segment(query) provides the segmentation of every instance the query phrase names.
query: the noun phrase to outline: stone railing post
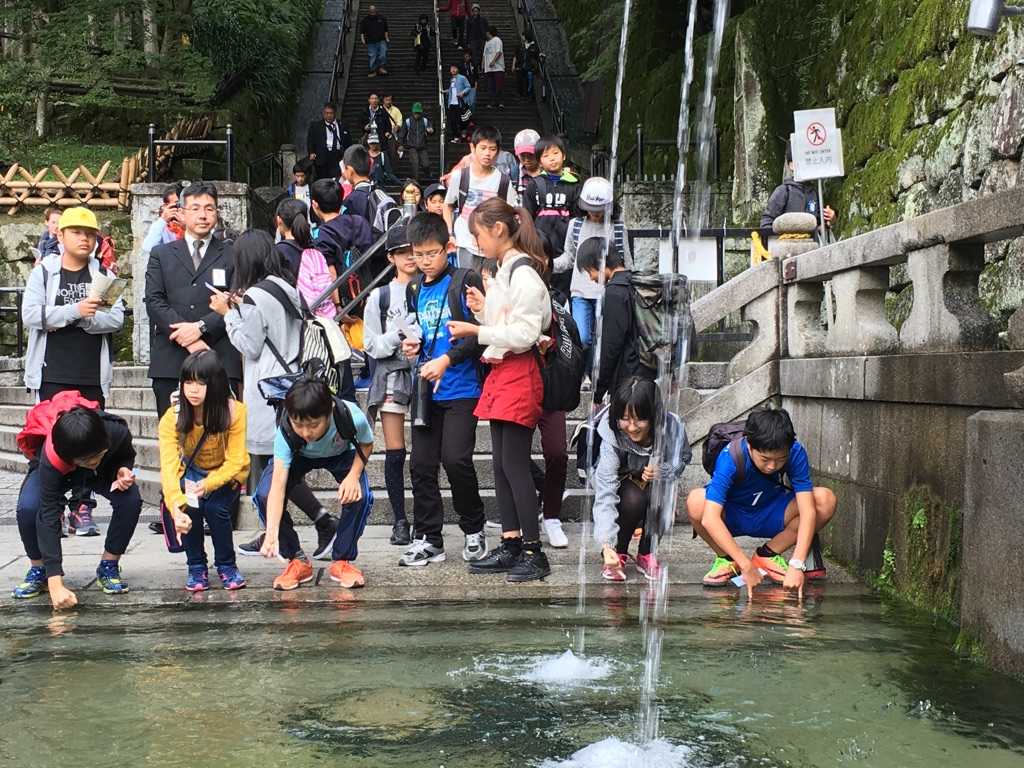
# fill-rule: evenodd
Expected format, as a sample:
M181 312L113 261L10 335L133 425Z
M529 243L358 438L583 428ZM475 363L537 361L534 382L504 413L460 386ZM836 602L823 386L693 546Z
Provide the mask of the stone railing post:
M892 353L898 349L898 336L896 330L886 318L884 302L889 282L889 267L863 267L842 271L832 277L832 287L835 299L835 321L830 325L827 335L827 347L830 354L870 355Z
M727 381L734 382L756 370L766 363L779 357L780 349L779 308L779 290L775 288L743 306L741 315L743 321L750 322L754 325L753 331L754 337L751 343L735 355L730 362L727 371Z
M821 321L821 305L824 298L824 283L798 283L788 286L786 295L787 301L787 330L788 356L795 358L814 357L825 356L827 349L827 335Z
M995 343L996 329L994 321L980 304L978 292L978 280L984 265L984 246L979 242L949 245L938 245L908 253L908 270L913 283L914 292L912 309L899 334L902 349L907 352L922 351L966 351L991 349Z
M1024 367L1004 374L1004 380L1009 396L1019 407L1024 408ZM1011 317L1008 324L1008 341L1011 349L1024 350L1024 307L1017 310Z

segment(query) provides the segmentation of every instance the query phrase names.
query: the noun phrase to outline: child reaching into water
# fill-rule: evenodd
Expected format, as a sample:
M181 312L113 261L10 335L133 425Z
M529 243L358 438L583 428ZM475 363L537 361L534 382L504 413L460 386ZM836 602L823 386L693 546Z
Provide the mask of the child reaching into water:
M672 481L679 480L691 457L691 449L681 420L672 413L664 414L659 390L653 381L630 376L614 393L610 405L599 417L597 429L600 446L595 478L595 499L593 509L594 537L603 548L603 579L624 583L627 579L625 569L630 559L628 549L635 530L642 530L635 563L637 570L649 580L658 578L659 565L652 551L652 532L647 523L652 500L652 483L660 476ZM654 452L655 433L663 429L664 444L669 452L667 461L660 462Z
M187 556L188 573L185 590L199 593L210 588L202 522L208 523L212 535L217 573L226 590L238 590L247 584L237 568L232 535L232 512L249 471L249 457L246 446L246 406L232 397L227 375L216 353L206 349L190 354L181 367L178 405L166 411L159 424L161 480L165 504L170 511L177 531L182 534Z

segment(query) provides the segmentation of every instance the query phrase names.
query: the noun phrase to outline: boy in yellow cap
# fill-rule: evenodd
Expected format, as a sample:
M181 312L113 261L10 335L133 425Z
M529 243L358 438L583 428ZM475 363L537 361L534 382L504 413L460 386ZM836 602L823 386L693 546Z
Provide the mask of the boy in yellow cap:
M60 391L75 390L104 407L113 378L111 352L112 335L123 327L125 306L120 298L108 307L99 299L90 297L91 284L96 276L109 274L95 255L99 227L95 214L88 208L80 206L66 209L59 219L57 235L61 252L46 256L30 273L22 305L22 317L29 334L24 366L24 385L34 391L39 401L49 400ZM69 525L77 535L98 535L98 530L92 520L92 499L73 497Z

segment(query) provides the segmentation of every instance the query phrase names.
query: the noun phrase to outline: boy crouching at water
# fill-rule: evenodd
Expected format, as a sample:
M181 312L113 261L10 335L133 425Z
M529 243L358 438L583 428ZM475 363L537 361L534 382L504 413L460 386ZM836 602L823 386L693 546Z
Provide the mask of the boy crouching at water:
M362 587L366 583L363 574L353 563L357 555L357 546L372 508L373 498L365 472L366 461L373 449L373 434L368 422L357 405L333 396L324 380L304 377L292 386L284 400L284 412L275 436L273 463L266 468L258 484L254 501L266 524L266 533L261 552L267 558L279 555L288 561L284 572L273 581L274 589L291 590L313 579L313 569L308 557L302 550L291 518L285 507L285 497L311 470L324 469L330 472L339 484L338 491L341 512L332 551L332 562L328 572L331 579L346 588Z
M810 569L806 563L815 534L827 525L835 512L836 498L832 490L812 485L807 452L796 438L791 418L785 410L757 410L747 418L743 437L722 449L717 458L710 483L705 488L692 490L687 499L687 509L694 531L715 551L716 559L702 582L707 586L722 586L741 574L750 594L763 579L762 572L772 581L797 590L802 598L805 579L820 580L825 578L824 563L816 562ZM744 554L735 540L738 535L768 539L749 558ZM792 489L783 484L782 476L788 476ZM782 554L794 547L788 562Z

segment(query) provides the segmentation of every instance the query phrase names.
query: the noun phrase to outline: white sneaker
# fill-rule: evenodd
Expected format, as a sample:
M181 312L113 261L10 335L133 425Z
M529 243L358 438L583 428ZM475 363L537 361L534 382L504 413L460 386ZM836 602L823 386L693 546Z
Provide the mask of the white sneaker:
M544 519L543 524L548 540L550 546L554 548L568 548L568 539L562 527L561 521L557 519Z
M425 539L415 539L408 550L399 558L399 565L409 567L424 567L431 563L437 563L445 561L446 555L443 549L433 546Z
M487 555L488 550L485 533L483 531L473 534L467 534L465 538L465 544L462 556L465 561L470 562L481 560Z
M584 375L581 385L581 392L587 392L591 391L592 387L592 383L589 375Z
M495 521L487 520L485 523L485 527L494 529L501 530L502 526L501 521Z

